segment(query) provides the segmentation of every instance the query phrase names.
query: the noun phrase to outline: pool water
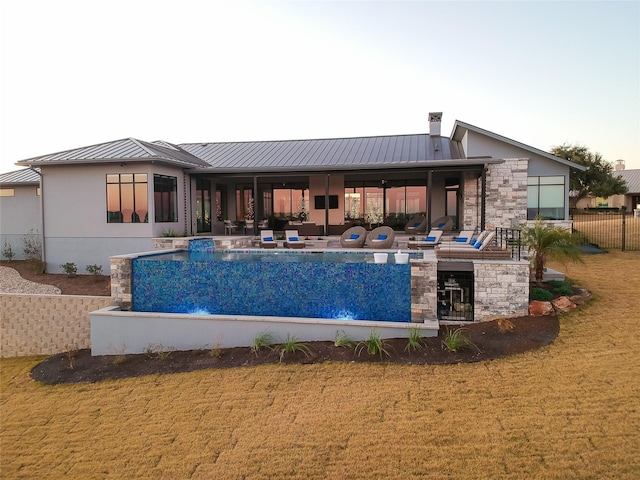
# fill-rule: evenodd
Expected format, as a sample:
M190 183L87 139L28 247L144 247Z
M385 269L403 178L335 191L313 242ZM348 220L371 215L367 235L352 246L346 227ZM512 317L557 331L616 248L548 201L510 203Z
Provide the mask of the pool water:
M296 317L409 322L411 317L411 293L410 264L374 264L373 253L356 252L234 251L208 251L204 249L140 257L133 260L133 311L152 312ZM393 263L393 254L388 257Z

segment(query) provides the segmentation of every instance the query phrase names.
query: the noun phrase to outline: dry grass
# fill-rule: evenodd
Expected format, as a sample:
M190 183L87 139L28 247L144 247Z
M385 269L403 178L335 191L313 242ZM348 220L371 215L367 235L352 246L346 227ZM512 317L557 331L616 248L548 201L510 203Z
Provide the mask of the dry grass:
M148 377L82 385L43 386L30 381L28 372L38 361L37 357L1 360L1 478L24 478L190 478L259 479L282 478L326 479L361 478L458 478L631 479L640 478L640 361L639 313L640 252L616 253L586 257L584 264L568 265L569 275L594 292L596 298L588 305L561 318L561 334L554 344L529 354L487 363L446 366L397 366L377 364L277 365Z
M622 245L622 218L618 215L575 215L573 220L574 230L583 233L590 242L598 245L602 248L609 249L621 249ZM640 250L640 218L629 217L626 218L625 233L625 249L636 251Z

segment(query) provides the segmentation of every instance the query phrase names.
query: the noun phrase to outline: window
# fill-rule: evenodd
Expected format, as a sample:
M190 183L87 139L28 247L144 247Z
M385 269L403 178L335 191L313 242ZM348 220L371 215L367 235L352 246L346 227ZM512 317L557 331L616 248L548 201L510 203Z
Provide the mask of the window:
M0 197L13 197L15 194L15 190L12 188L1 188L0 191Z
M107 184L107 223L148 223L147 175L148 174L107 174L106 180Z
M154 199L155 223L170 222L178 222L177 203L177 178L163 175L154 175Z
M539 216L547 220L565 220L565 176L535 176L528 178L527 207L527 219L532 220Z

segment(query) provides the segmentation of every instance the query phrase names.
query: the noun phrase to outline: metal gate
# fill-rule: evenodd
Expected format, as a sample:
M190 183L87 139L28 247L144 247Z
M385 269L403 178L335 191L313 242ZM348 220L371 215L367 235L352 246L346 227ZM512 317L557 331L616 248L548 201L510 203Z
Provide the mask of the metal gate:
M634 213L623 211L585 211L572 213L573 231L580 234L584 244L590 244L602 249L631 250L640 251L640 216L635 216Z

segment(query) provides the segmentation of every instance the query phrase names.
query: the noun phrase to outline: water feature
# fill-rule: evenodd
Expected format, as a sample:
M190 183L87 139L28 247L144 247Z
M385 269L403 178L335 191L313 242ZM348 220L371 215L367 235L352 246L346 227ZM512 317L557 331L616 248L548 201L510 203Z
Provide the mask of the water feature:
M133 310L137 312L150 312L295 317L355 320L374 320L398 322L411 322L411 277L409 264L394 264L394 255L389 255L389 263L375 264L372 252L336 252L237 250L214 251L213 245L196 241L189 251L143 256L134 259L132 263L133 281Z

